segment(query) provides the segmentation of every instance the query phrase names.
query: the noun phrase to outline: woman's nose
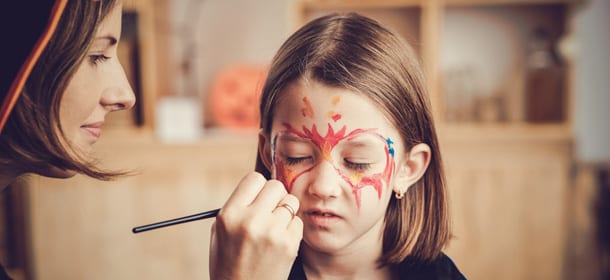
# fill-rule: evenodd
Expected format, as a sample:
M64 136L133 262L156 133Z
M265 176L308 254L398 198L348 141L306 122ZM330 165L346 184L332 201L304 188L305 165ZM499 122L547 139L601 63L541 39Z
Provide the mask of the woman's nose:
M342 182L344 182L340 174L331 162L323 160L312 170L313 179L308 187L308 193L321 199L325 199L339 196L341 191L341 186Z
M136 104L135 95L131 87L123 69L119 64L119 69L115 70L115 75L110 76L109 85L102 94L102 97L100 101L102 105L110 111L126 110L131 108Z

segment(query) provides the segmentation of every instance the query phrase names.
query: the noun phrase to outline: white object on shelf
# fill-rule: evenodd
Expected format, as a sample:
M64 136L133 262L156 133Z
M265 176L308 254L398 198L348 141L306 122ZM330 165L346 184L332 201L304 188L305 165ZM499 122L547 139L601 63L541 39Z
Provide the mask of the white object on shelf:
M166 97L159 100L157 107L156 126L157 136L160 141L172 143L177 142L193 142L200 138L202 130L201 121L202 112L197 98L193 97Z

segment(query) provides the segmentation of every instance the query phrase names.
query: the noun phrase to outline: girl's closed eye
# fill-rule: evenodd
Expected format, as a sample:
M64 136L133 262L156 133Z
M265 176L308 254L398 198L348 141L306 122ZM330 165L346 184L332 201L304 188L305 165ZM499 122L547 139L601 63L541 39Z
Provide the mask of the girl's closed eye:
M366 171L370 169L372 164L371 163L363 162L352 160L345 158L344 161L344 165L348 168L357 171Z
M294 157L286 156L285 159L287 165L296 165L304 163L307 163L313 159L311 156L302 156Z

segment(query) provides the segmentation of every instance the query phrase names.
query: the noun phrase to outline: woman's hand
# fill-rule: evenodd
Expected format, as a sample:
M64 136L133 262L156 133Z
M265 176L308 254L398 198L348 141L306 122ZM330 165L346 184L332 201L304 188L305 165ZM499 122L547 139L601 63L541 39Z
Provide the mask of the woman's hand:
M292 265L297 255L303 232L303 221L295 215L299 207L299 201L295 196L288 194L283 184L276 180L266 180L261 174L254 172L243 178L221 210L212 227L210 250L210 276L211 280L224 279L287 279Z

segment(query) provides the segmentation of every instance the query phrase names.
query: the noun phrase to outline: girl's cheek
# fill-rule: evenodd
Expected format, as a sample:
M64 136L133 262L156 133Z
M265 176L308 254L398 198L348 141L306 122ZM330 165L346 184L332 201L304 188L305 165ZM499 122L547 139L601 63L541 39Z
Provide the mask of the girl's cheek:
M284 163L280 161L276 161L275 165L276 175L276 179L283 183L286 189L289 194L292 190L292 186L294 182L292 182L294 175L294 171L289 168L283 164Z

